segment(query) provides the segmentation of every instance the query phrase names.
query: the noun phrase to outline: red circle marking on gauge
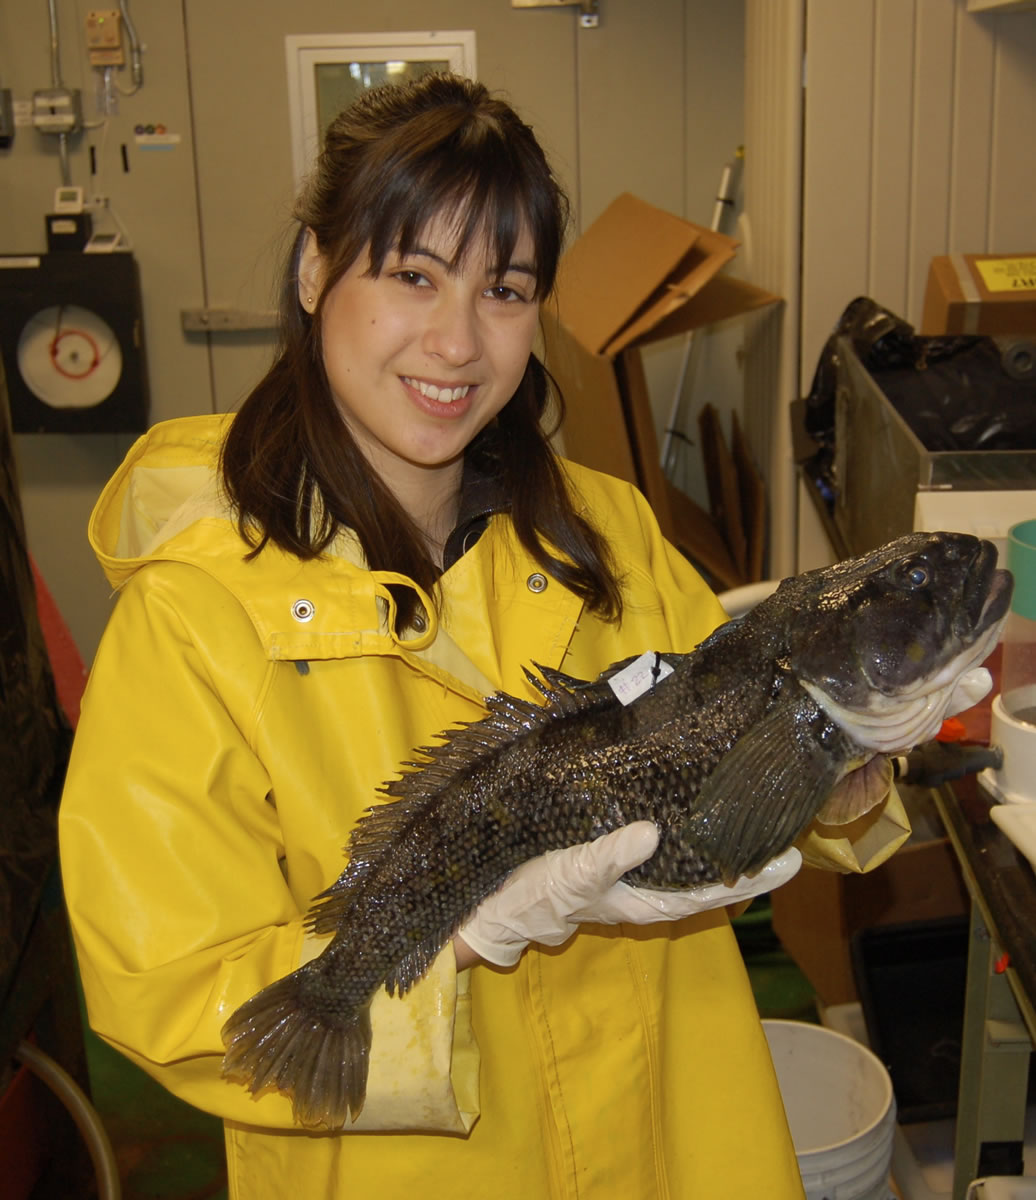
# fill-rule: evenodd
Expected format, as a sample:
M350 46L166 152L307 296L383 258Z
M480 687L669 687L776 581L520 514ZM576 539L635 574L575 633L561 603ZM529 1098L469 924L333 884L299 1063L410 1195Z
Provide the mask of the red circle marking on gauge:
M57 334L50 343L49 352L53 367L63 376L70 379L84 379L94 372L100 364L101 358L97 343L86 331L74 329L68 329ZM63 347L59 344L67 339L75 339Z

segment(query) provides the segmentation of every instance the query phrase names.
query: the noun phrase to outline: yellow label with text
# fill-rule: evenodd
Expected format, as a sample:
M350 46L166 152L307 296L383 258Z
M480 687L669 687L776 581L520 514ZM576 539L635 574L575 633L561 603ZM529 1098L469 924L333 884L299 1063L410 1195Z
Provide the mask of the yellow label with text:
M991 292L1036 292L1036 257L1024 257L978 260L973 260L973 264L980 274L987 290Z

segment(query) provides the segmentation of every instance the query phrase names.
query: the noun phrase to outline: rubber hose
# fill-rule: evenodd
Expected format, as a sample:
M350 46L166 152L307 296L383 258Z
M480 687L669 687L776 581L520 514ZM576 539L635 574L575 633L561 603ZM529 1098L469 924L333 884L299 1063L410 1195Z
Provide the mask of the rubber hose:
M77 1083L58 1063L30 1042L21 1040L15 1051L15 1056L59 1098L74 1120L87 1145L93 1163L98 1185L98 1200L121 1200L121 1187L119 1173L112 1146L98 1113Z

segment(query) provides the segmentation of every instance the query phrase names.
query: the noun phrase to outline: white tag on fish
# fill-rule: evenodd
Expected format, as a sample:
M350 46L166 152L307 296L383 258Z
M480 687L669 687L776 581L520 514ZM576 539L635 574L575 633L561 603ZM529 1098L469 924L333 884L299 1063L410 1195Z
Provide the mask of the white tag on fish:
M664 678L673 672L673 668L656 652L647 651L610 678L608 682L616 696L623 705L627 705L648 691Z

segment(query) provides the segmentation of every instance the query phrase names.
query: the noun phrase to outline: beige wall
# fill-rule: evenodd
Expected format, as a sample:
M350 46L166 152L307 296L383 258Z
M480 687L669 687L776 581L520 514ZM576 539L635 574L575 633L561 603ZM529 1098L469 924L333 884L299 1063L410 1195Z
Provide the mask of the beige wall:
M89 129L72 140L72 182L90 187L88 149L92 144L103 162L99 181L131 237L141 273L153 419L234 407L271 356L269 334L185 335L180 310L206 306L266 309L293 193L284 50L285 33L437 29L475 29L479 77L507 94L537 129L574 197L578 229L624 189L708 225L720 169L741 141L743 4L695 0L602 0L599 28L580 29L576 7L515 10L504 0L395 0L388 23L367 0L184 0L130 0L129 12L144 44L144 85L137 95L123 98L105 133ZM30 547L86 659L90 661L109 609L108 589L85 543L85 526L92 503L133 439L108 435L19 435L16 442ZM4 255L45 249L44 216L60 178L56 142L18 127L13 148L0 152L0 200L4 214ZM0 81L19 102L50 83L48 5L19 0L0 6ZM63 83L82 89L86 119L95 120L95 78L86 61L83 33L89 0L60 0ZM181 137L178 146L160 153L135 146L133 126L159 122ZM661 354L653 366L665 410L675 369L675 354ZM739 384L736 367L727 388L736 404ZM120 158L127 146L128 174Z

